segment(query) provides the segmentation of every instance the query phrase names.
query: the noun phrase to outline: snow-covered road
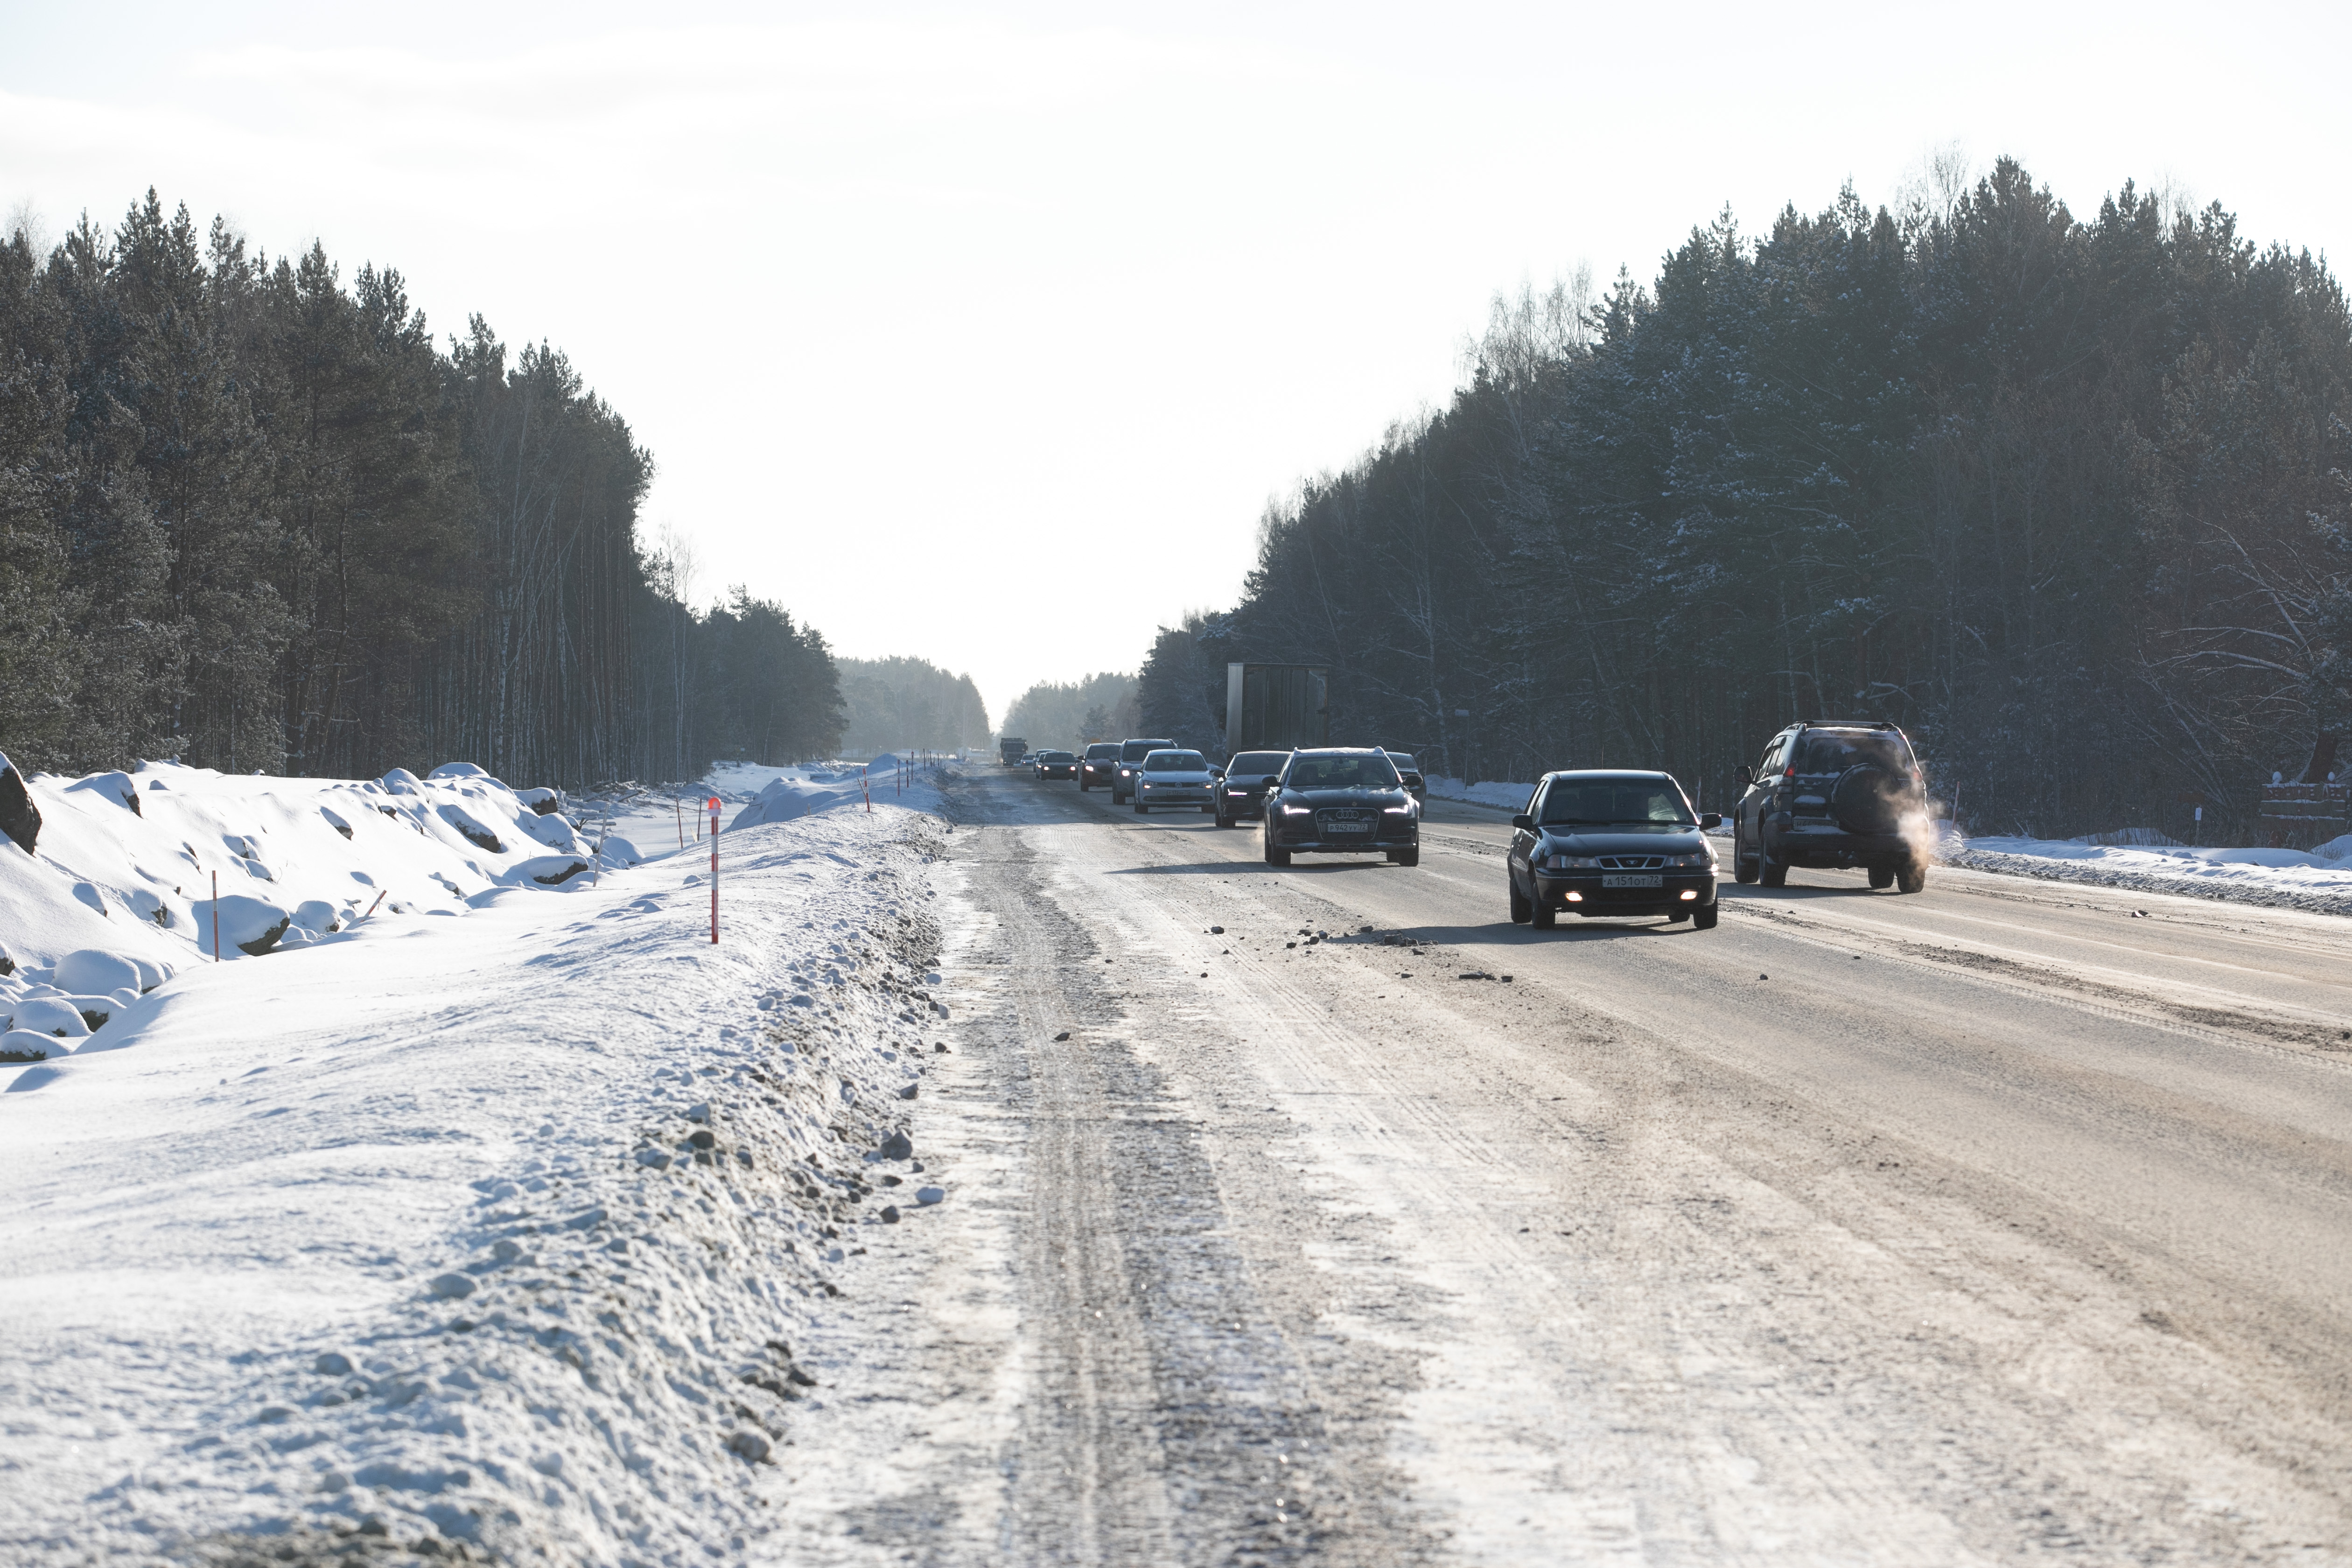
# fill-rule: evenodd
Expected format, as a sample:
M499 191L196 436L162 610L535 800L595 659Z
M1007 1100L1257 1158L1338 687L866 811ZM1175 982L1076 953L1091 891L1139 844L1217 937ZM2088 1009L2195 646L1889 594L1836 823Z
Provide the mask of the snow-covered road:
M2334 920L1940 869L1919 897L1870 892L1858 874L1797 872L1783 891L1730 888L1717 931L1591 924L1537 933L1506 920L1496 813L1433 808L1421 868L1262 865L1254 834L1108 810L1101 797L976 768L960 802L944 956L961 1055L935 1080L923 1123L973 1195L874 1276L895 1311L889 1345L845 1378L826 1442L782 1457L777 1531L752 1557L779 1563L2315 1562L2352 1558L2352 931Z

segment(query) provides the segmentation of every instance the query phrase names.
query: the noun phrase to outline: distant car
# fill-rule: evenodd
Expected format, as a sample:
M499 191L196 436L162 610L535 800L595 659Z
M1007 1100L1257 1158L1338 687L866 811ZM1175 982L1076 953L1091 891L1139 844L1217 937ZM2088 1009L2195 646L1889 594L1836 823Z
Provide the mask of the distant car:
M1070 752L1056 750L1045 750L1035 753L1034 769L1036 777L1041 780L1076 777L1078 763L1076 755Z
M1170 738L1154 739L1128 739L1120 744L1117 766L1111 784L1114 805L1128 803L1133 796L1137 777L1144 760L1151 751L1174 748L1176 743Z
M1083 755L1078 771L1078 787L1083 793L1097 786L1111 787L1116 778L1121 747L1118 742L1100 742L1088 744Z
M1155 809L1196 809L1207 815L1216 811L1213 792L1218 775L1201 752L1173 748L1154 751L1146 755L1138 774L1134 791L1134 811L1145 815Z
M1792 724L1772 738L1756 767L1739 769L1747 788L1733 812L1733 869L1738 881L1783 887L1790 866L1866 868L1871 887L1916 894L1926 885L1925 826L1928 813L1923 772L1905 733L1893 723L1810 721Z
M1581 771L1548 773L1535 787L1528 811L1513 818L1515 833L1507 855L1509 909L1513 921L1549 929L1562 911L1588 917L1661 917L1710 930L1717 924L1716 861L1704 830L1720 823L1719 816L1696 814L1675 778L1658 772Z
M1268 865L1286 866L1297 853L1381 853L1391 863L1409 867L1418 864L1420 806L1408 793L1390 758L1377 749L1318 748L1291 752L1275 784L1267 787L1262 817L1265 858Z
M1417 801L1425 804L1427 784L1413 754L1389 751L1388 754L1391 763L1398 770L1406 788Z
M1262 751L1236 753L1225 765L1223 777L1215 792L1217 826L1224 828L1243 819L1254 819L1262 816L1266 788L1265 778L1278 774L1291 754L1286 751Z

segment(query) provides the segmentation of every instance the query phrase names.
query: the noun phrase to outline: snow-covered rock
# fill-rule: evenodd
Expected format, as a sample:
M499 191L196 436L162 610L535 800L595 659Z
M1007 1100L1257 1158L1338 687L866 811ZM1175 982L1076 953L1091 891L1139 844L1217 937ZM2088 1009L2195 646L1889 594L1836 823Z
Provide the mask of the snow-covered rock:
M61 957L56 963L54 984L69 992L104 994L129 987L134 994L142 989L139 966L134 961L122 955L100 949L79 949Z
M218 956L226 959L232 949L254 957L270 952L292 922L292 912L266 900L242 894L225 894L218 900L200 900L194 907L194 920L208 944L216 934L219 945Z
M28 791L28 784L5 753L0 753L0 831L27 854L35 854L43 819Z
M298 905L292 914L292 927L314 935L332 933L341 929L343 912L325 900L309 900Z
M15 1004L7 1026L14 1031L31 1031L42 1036L71 1039L85 1037L92 1032L73 997L65 996L38 996L26 999Z

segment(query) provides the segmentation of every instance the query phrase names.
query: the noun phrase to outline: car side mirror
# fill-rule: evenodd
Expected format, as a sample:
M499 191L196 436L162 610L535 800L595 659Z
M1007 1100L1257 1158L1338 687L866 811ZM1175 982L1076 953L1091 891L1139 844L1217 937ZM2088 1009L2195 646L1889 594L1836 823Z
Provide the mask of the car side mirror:
M1533 831L1536 826L1532 816L1524 813L1516 815L1511 819L1513 828L1524 831Z
M1264 787L1272 788L1278 786L1279 783L1279 775L1266 775L1262 782Z
M1756 781L1753 768L1749 765L1742 764L1738 767L1738 775L1743 785L1752 785Z
M1720 827L1723 818L1719 813L1708 812L1699 815L1699 825L1703 831Z

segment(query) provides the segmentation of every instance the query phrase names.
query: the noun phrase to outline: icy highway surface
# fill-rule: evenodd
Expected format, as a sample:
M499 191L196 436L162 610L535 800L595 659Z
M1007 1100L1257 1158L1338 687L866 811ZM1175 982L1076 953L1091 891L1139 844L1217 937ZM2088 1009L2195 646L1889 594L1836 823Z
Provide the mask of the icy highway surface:
M1785 891L1725 887L1720 929L1570 921L1545 933L1505 916L1502 813L1433 805L1419 869L1329 860L1267 868L1255 832L1110 808L1106 796L975 767L948 795L961 823L939 883L955 1046L926 1085L920 1138L963 1196L871 1266L860 1293L888 1352L836 1373L826 1426L781 1452L765 1557L808 1563L2341 1563L2352 1556L2352 924L2342 920L1939 869L1920 897L1870 892L1860 874L1796 872Z

